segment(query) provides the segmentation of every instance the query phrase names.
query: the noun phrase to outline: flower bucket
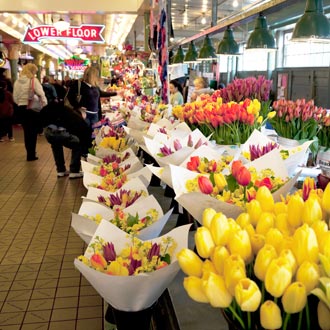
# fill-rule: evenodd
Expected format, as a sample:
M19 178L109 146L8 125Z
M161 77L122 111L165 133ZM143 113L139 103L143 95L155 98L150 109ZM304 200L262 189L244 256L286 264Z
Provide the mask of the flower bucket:
M330 178L330 149L328 149L324 147L320 147L320 149L317 155L317 163L319 166L323 175L329 178Z

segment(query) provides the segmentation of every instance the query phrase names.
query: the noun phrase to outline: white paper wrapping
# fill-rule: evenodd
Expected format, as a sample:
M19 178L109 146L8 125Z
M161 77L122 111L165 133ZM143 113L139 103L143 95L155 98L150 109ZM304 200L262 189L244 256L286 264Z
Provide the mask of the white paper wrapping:
M175 277L180 269L175 255L182 249L188 247L188 233L191 225L185 225L174 229L164 236L153 239L152 242L160 243L163 237L171 237L177 242L177 246L172 256L172 260L171 264L156 271L135 276L114 276L105 274L88 267L77 259L73 262L76 267L106 302L115 308L122 311L139 311L150 307L161 295ZM125 233L116 227L111 231L109 222L102 220L93 237L91 243L94 241L96 236L102 237L105 241L113 243L116 251L121 251L131 240ZM86 258L91 256L87 249L85 254Z

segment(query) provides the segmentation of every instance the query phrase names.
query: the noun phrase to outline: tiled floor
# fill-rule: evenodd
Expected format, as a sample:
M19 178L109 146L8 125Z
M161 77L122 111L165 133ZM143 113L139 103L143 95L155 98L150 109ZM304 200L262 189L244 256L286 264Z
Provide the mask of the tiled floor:
M103 300L74 267L73 259L84 252L84 243L70 228L71 212L77 212L81 203L81 196L86 195L81 179L57 178L50 147L43 136L39 136L37 150L39 160L27 163L21 127L15 127L14 132L16 142L0 142L0 330L7 330L86 330L103 330Z

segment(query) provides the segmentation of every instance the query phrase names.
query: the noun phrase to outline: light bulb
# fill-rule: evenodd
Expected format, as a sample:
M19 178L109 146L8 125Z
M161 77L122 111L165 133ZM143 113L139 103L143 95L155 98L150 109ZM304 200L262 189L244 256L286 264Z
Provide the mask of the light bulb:
M206 19L203 15L203 18L201 20L201 24L205 25L206 23Z

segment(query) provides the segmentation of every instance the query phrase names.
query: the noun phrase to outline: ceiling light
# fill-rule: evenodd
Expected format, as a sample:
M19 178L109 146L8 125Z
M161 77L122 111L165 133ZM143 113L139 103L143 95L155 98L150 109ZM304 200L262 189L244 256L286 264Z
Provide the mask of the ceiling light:
M201 20L201 24L205 25L206 23L206 19L204 15Z
M233 30L228 26L224 33L223 39L221 41L218 46L217 50L217 54L236 55L237 55L239 51L239 47L237 43L234 39L233 32Z
M54 26L56 30L60 31L64 31L68 29L70 27L70 23L66 21L64 21L61 17L57 22L53 23L53 27Z
M238 7L238 1L236 0L234 0L232 4L232 5L234 8Z
M260 13L256 20L255 25L254 31L251 33L246 45L246 50L253 49L261 49L269 51L270 50L276 50L275 39L272 34L272 33L268 28L266 17L261 14L263 13Z
M191 41L189 45L188 50L185 56L183 61L186 63L193 63L197 62L198 54L196 47L193 41Z
M296 24L293 32L291 41L299 41L303 42L310 41L330 41L330 24L327 17L324 14L322 0L307 0L304 14L300 18Z
M216 56L215 50L212 44L212 42L208 35L206 35L203 43L202 47L199 52L198 59L199 61L206 60L213 61L211 60L216 60L217 57Z
M174 56L172 62L172 64L179 64L183 63L184 57L184 53L182 48L181 45L180 45L177 51L177 52Z

